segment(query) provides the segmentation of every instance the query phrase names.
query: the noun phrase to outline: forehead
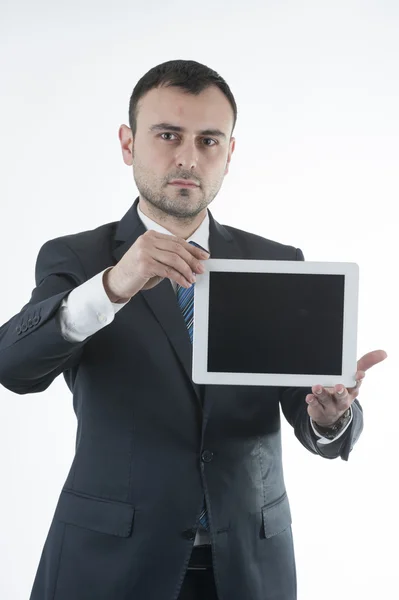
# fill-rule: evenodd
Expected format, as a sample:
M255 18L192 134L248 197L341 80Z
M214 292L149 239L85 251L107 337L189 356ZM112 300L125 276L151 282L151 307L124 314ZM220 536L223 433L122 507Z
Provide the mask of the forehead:
M146 127L159 122L167 122L193 128L217 127L223 130L228 138L233 124L233 110L227 98L216 86L211 86L197 95L186 92L182 88L174 87L165 87L153 88L142 97L138 104L138 117L137 122L138 126L142 125Z

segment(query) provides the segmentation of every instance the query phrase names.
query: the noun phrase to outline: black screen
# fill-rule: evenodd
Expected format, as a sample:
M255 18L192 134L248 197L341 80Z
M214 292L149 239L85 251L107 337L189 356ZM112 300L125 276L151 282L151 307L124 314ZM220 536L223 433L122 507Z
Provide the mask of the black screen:
M210 272L209 321L207 367L209 372L303 374L321 374L342 375L343 318L344 312L344 275L267 273Z

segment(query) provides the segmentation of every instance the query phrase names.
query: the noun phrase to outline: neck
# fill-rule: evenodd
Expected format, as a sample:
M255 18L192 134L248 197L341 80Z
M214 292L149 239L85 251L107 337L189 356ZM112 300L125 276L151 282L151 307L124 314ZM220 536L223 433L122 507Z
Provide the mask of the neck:
M186 240L197 230L206 216L207 212L206 208L194 217L181 218L177 218L168 214L148 203L140 196L139 201L140 210L148 217L169 231L174 235L182 238Z

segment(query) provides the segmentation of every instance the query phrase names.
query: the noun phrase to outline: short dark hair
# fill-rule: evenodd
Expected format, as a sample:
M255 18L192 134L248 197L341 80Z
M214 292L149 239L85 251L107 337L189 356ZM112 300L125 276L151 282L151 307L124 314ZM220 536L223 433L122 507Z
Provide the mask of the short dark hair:
M214 85L219 88L229 101L233 110L234 118L232 131L233 133L237 118L237 106L233 95L228 85L222 77L215 71L200 63L190 60L172 60L158 65L149 70L137 83L132 93L129 104L129 124L132 131L132 135L135 136L137 128L137 106L140 99L143 96L150 90L161 86L166 87L176 86L181 88L192 94L197 95L210 86Z

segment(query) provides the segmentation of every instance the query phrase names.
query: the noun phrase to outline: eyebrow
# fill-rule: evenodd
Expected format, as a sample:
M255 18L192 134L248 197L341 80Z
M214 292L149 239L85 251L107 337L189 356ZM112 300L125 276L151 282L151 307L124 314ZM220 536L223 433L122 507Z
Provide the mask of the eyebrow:
M183 132L183 134L186 130L185 128L167 123L166 122L157 124L151 126L149 130L152 131L158 131L167 129L168 130L179 133ZM196 133L200 135L207 135L221 138L226 139L226 135L222 131L218 129L207 129Z

